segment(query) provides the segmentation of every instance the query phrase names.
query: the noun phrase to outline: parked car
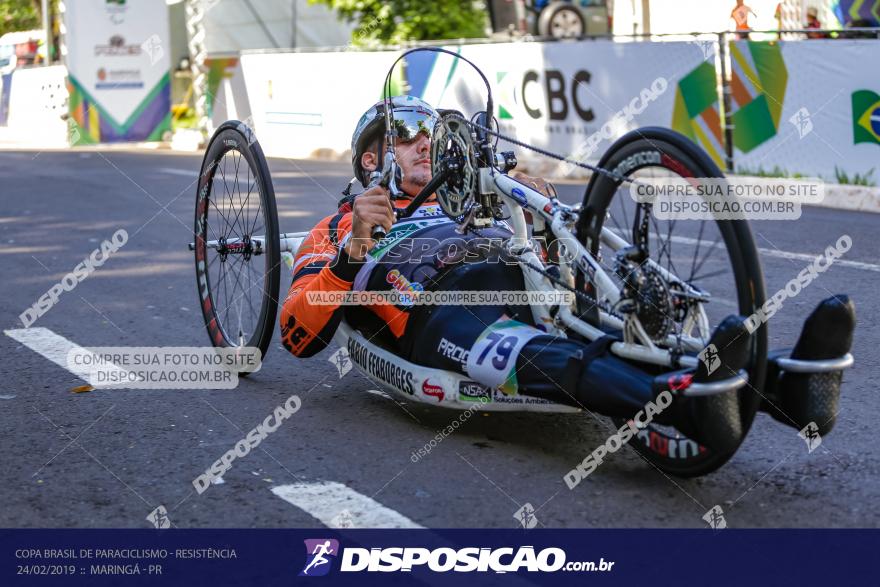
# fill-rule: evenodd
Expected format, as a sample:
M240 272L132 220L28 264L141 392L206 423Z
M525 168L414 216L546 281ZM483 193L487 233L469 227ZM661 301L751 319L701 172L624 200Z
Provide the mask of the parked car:
M611 29L610 24L608 0L491 0L488 4L492 32L503 37L508 35L517 36L532 34L544 37L565 38L575 38L587 35L606 35Z
M609 33L609 12L606 0L534 0L526 3L526 7L535 15L535 28L538 35L559 38L574 38L586 35L600 35Z

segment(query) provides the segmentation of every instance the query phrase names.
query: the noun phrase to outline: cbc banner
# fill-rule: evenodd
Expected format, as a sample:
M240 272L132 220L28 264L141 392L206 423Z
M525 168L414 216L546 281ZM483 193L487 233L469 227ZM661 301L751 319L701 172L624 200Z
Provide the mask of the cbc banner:
M726 165L717 42L619 42L603 41L492 43L445 47L470 59L484 72L491 86L501 133L582 162L595 163L618 137L644 125L672 128L700 144L722 169ZM854 64L880 63L880 43L868 40L817 40L770 42L740 40L730 43L732 116L735 172L747 175L817 176L832 182L863 176L876 183L880 176L880 83ZM232 80L246 97L223 92L217 99L250 105L255 130L268 155L290 157L345 156L358 116L382 96L382 81L399 52L245 54L241 58L242 83ZM444 54L424 52L409 54L394 76L393 93L410 93L440 108L458 108L469 115L485 107L485 85L468 63ZM562 164L501 141L500 149L513 149L530 170L556 177L581 175L583 169ZM815 72L821 70L824 78L817 80Z
M170 129L170 51L168 11L165 1L147 0L67 0L65 15L68 51L68 87L71 118L69 136L71 145L104 142L161 140L163 134Z

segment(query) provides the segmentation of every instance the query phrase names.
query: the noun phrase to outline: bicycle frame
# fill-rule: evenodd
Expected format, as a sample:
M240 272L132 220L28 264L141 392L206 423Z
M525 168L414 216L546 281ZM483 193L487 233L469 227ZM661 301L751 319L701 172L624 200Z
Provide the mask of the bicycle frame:
M577 212L572 208L535 190L492 168L481 168L481 181L482 193L494 192L507 204L514 235L507 243L508 252L519 261L526 278L526 287L532 289L546 289L555 287L548 279L525 264L543 266L543 262L534 251L528 237L524 209L529 211L536 229L541 230L546 226L561 245L559 262L562 274L573 284L575 268L584 272L595 287L597 299L605 299L612 305L620 300L619 286L613 281L602 265L578 240L569 228L577 220ZM646 334L634 314L623 321L600 310L600 322L625 332L625 342L615 342L610 349L620 357L677 369L696 367L697 357L676 354L655 345ZM550 320L561 334L561 327L568 328L593 341L607 334L602 330L576 317L568 306L558 306ZM679 283L688 294L705 298L707 294L695 290L651 260L646 261L667 280ZM629 245L626 241L604 226L601 235L602 242L615 251ZM706 341L685 335L682 339L688 350L697 353L704 347ZM547 308L533 306L536 322L545 324L552 313ZM708 321L701 306L698 319L703 325L704 337L708 340ZM676 340L670 335L669 343Z

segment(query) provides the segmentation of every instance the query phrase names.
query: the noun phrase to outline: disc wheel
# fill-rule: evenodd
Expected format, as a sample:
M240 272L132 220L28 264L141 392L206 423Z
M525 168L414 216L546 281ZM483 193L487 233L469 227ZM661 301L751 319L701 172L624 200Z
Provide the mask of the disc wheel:
M264 358L275 330L280 278L280 243L274 190L265 157L251 129L239 121L227 121L216 130L205 153L198 182L195 212L195 263L200 305L210 340L215 347L258 347Z
M646 243L650 260L705 296L700 327L686 321L690 302L680 285L662 289L651 298L668 301L661 306L656 302L642 312L668 312L667 320L657 320L652 323L668 325L662 346L694 357L700 348L683 348L685 339L698 340L704 346L715 327L730 313L748 317L763 305L765 297L762 269L751 232L746 220L658 220L648 204L638 203L630 192L630 184L595 173L588 185L578 226L578 236L588 250L599 259L608 274L614 276L615 250L599 238L602 228L607 228L630 244L640 240ZM759 392L764 380L767 350L767 328L763 325L751 335L747 385L738 391L743 434L732 450L720 452L698 444L673 427L650 423L633 438L632 447L664 472L683 477L704 475L723 465L735 452L752 423L760 402ZM601 167L631 179L723 178L721 170L702 150L685 137L668 129L644 128L627 134L614 144L599 162ZM597 310L584 303L579 308L584 319L595 320ZM686 400L702 402L700 409L712 409L716 395ZM594 292L583 274L577 274L576 285L588 292ZM659 374L670 369L658 367L652 373ZM619 428L626 420L614 420Z

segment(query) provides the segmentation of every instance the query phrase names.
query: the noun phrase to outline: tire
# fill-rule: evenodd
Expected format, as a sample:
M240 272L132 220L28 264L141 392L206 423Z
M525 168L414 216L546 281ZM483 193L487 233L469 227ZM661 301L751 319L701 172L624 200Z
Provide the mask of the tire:
M264 359L275 330L280 280L280 242L274 189L263 152L252 131L243 122L227 121L216 130L207 147L199 176L195 210L195 264L200 306L211 343L216 347L258 347ZM237 238L226 246L209 246L209 241L220 243ZM261 248L252 238L256 236L264 236Z
M707 268L716 268L716 275L706 275L713 283L708 292L714 297L705 306L711 330L725 314L751 315L765 302L765 293L762 269L748 222L744 220L702 220L696 238L671 235L677 222L667 224L667 248L660 246L659 259L654 259L655 245L648 246L651 258L662 265L663 251L668 255L667 267L683 279L683 272L675 271L673 243L681 249L695 249L690 275L685 281L702 288L693 272L700 250L708 236L706 226L717 233L707 254L711 257L723 242L728 263L720 256L713 258ZM749 383L736 393L743 432L730 450L720 452L700 445L672 428L651 423L633 439L635 450L665 473L683 477L693 477L708 474L723 465L736 452L752 423L761 399L759 392L765 378L767 355L767 328L764 324L752 334L748 366ZM630 132L612 145L599 162L599 166L627 177L656 173L676 175L680 177L723 177L722 172L706 153L684 136L668 129L649 127ZM628 237L631 243L636 237L636 221L630 228L627 219L620 225L614 214L619 206L625 215L627 207L638 208L625 192L620 182L599 174L594 174L587 187L577 229L578 238L592 254L599 255L602 247L598 238L604 224ZM701 409L720 409L719 402L730 401L724 395L701 398ZM658 221L651 216L655 231L654 245L663 238ZM583 275L577 275L577 287L590 290ZM708 258L700 261L697 273L708 262ZM593 313L581 312L585 319L591 319ZM681 230L694 227L682 221ZM724 299L732 293L736 293L736 300ZM614 420L618 426L625 424L626 420ZM668 370L660 368L656 374Z
M539 17L538 28L540 35L556 38L577 38L586 35L586 24L582 13L577 7L563 3L555 3L544 8Z

